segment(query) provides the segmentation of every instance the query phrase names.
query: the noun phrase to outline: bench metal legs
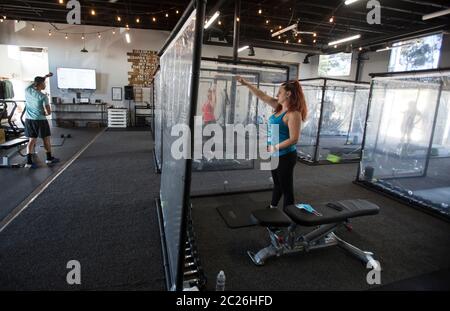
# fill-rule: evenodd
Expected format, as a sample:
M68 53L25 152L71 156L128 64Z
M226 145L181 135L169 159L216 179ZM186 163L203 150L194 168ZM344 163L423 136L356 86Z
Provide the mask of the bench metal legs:
M264 265L267 259L277 256L278 257L287 254L305 252L316 249L325 248L333 246L339 246L364 263L370 263L372 267L376 269L379 268L373 257L374 254L370 252L364 251L336 236L334 232L338 226L344 224L331 224L321 226L306 235L295 236L294 231L296 227L291 227L283 234L281 234L281 229L279 232L268 229L271 241L270 245L260 250L256 253L249 251L247 253L255 265L261 266Z

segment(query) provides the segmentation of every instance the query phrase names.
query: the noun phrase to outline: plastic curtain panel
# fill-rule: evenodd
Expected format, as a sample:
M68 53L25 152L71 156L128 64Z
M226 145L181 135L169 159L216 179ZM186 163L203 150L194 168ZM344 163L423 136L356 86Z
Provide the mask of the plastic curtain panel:
M301 134L297 148L300 158L309 162L327 162L338 163L342 161L358 160L360 157L362 139L369 93L369 84L361 84L343 81L324 79L319 79L301 82L305 95L309 111L308 119L304 122ZM319 146L316 145L319 137Z
M249 131L244 135L236 133L234 141L230 143L227 133L227 127L234 126L241 126L245 128L253 126L262 137L267 137L267 121L273 110L267 105L256 98L247 88L236 81L236 76L241 76L256 87L260 88L271 96L275 96L280 84L267 82L261 83L261 77L271 77L284 82L287 78L287 69L269 68L257 65L229 64L220 62L202 61L198 102L196 116L198 118L202 117L202 126L195 129L202 131L210 124L219 125L223 135L223 151L231 149L235 151L232 158L225 158L217 159L205 149L201 157L193 160L193 168L191 190L191 196L214 195L238 192L247 192L272 189L273 185L270 171L261 169L261 164L266 159L261 159L259 152L257 157L249 157L248 146L252 135ZM202 137L203 148L215 133L211 134L203 133ZM245 157L239 156L237 150L243 146L246 151Z
M450 109L449 99L450 85L449 81L450 75L449 71L438 74L428 75L417 75L413 73L409 75L374 78L372 82L372 91L369 116L367 122L366 137L361 164L359 179L408 202L428 208L450 217L449 207L450 201Z
M176 133L172 136L172 129L176 126L184 126L189 129L190 90L193 64L193 52L195 33L195 21L196 11L195 9L160 59L160 93L163 122L162 124L163 160L160 195L162 212L164 221L164 231L171 279L170 284L177 284L177 269L179 262L181 220L183 207L186 163L186 157L179 159L171 152L175 141L181 139L185 144L190 144L190 133L183 135ZM183 151L188 153L188 149Z

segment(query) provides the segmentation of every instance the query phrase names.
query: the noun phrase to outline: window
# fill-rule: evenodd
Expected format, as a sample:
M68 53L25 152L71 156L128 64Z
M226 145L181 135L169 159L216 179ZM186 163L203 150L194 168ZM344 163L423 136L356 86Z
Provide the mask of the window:
M352 53L336 53L338 54L326 55L320 55L318 71L319 76L349 76L350 74L352 58Z
M390 57L389 68L389 72L402 71L407 71L429 69L433 69L438 67L441 46L442 44L442 34L428 36L419 38L395 43L392 48Z

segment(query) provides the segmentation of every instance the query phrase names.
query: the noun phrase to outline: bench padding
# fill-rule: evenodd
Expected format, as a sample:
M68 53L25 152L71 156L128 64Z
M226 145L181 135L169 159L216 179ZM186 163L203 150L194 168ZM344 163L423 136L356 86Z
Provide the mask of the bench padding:
M10 148L18 146L28 142L29 139L27 138L18 138L11 140L4 142L6 143L0 144L0 149L10 149Z
M323 216L319 216L310 213L293 205L285 207L284 212L279 209L272 209L258 210L253 212L253 216L261 226L285 227L294 222L297 224L304 226L314 226L342 222L350 218L379 214L379 208L377 205L365 200L357 199L355 200L347 200L331 202L338 207L335 209L326 205L329 203L317 204L311 206Z

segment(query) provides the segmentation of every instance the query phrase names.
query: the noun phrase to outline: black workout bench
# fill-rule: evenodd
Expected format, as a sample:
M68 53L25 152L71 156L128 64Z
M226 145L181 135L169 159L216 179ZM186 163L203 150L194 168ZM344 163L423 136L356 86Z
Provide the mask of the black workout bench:
M358 217L378 214L380 210L378 206L366 200L357 199L355 200L346 200L328 203L313 205L313 208L319 213L315 214L299 208L294 205L288 206L283 211L277 208L256 210L252 214L254 221L258 224L267 228L272 245L267 246L256 253L249 251L247 253L256 265L263 265L267 259L275 256L279 257L285 254L300 252L307 252L314 249L324 248L337 245L348 251L351 254L362 261L367 265L369 263L374 270L380 268L373 257L373 253L364 251L348 243L337 237L334 231L342 226L346 226L348 230L352 230L348 219ZM295 232L298 226L316 227L314 230L306 234L298 234Z
M1 163L0 164L0 168L21 167L24 165L16 164L12 164L10 163L10 159L14 154L19 153L20 155L20 151L25 147L29 140L29 139L25 137L22 137L11 140L4 142L6 143L0 144L0 151L2 159Z

